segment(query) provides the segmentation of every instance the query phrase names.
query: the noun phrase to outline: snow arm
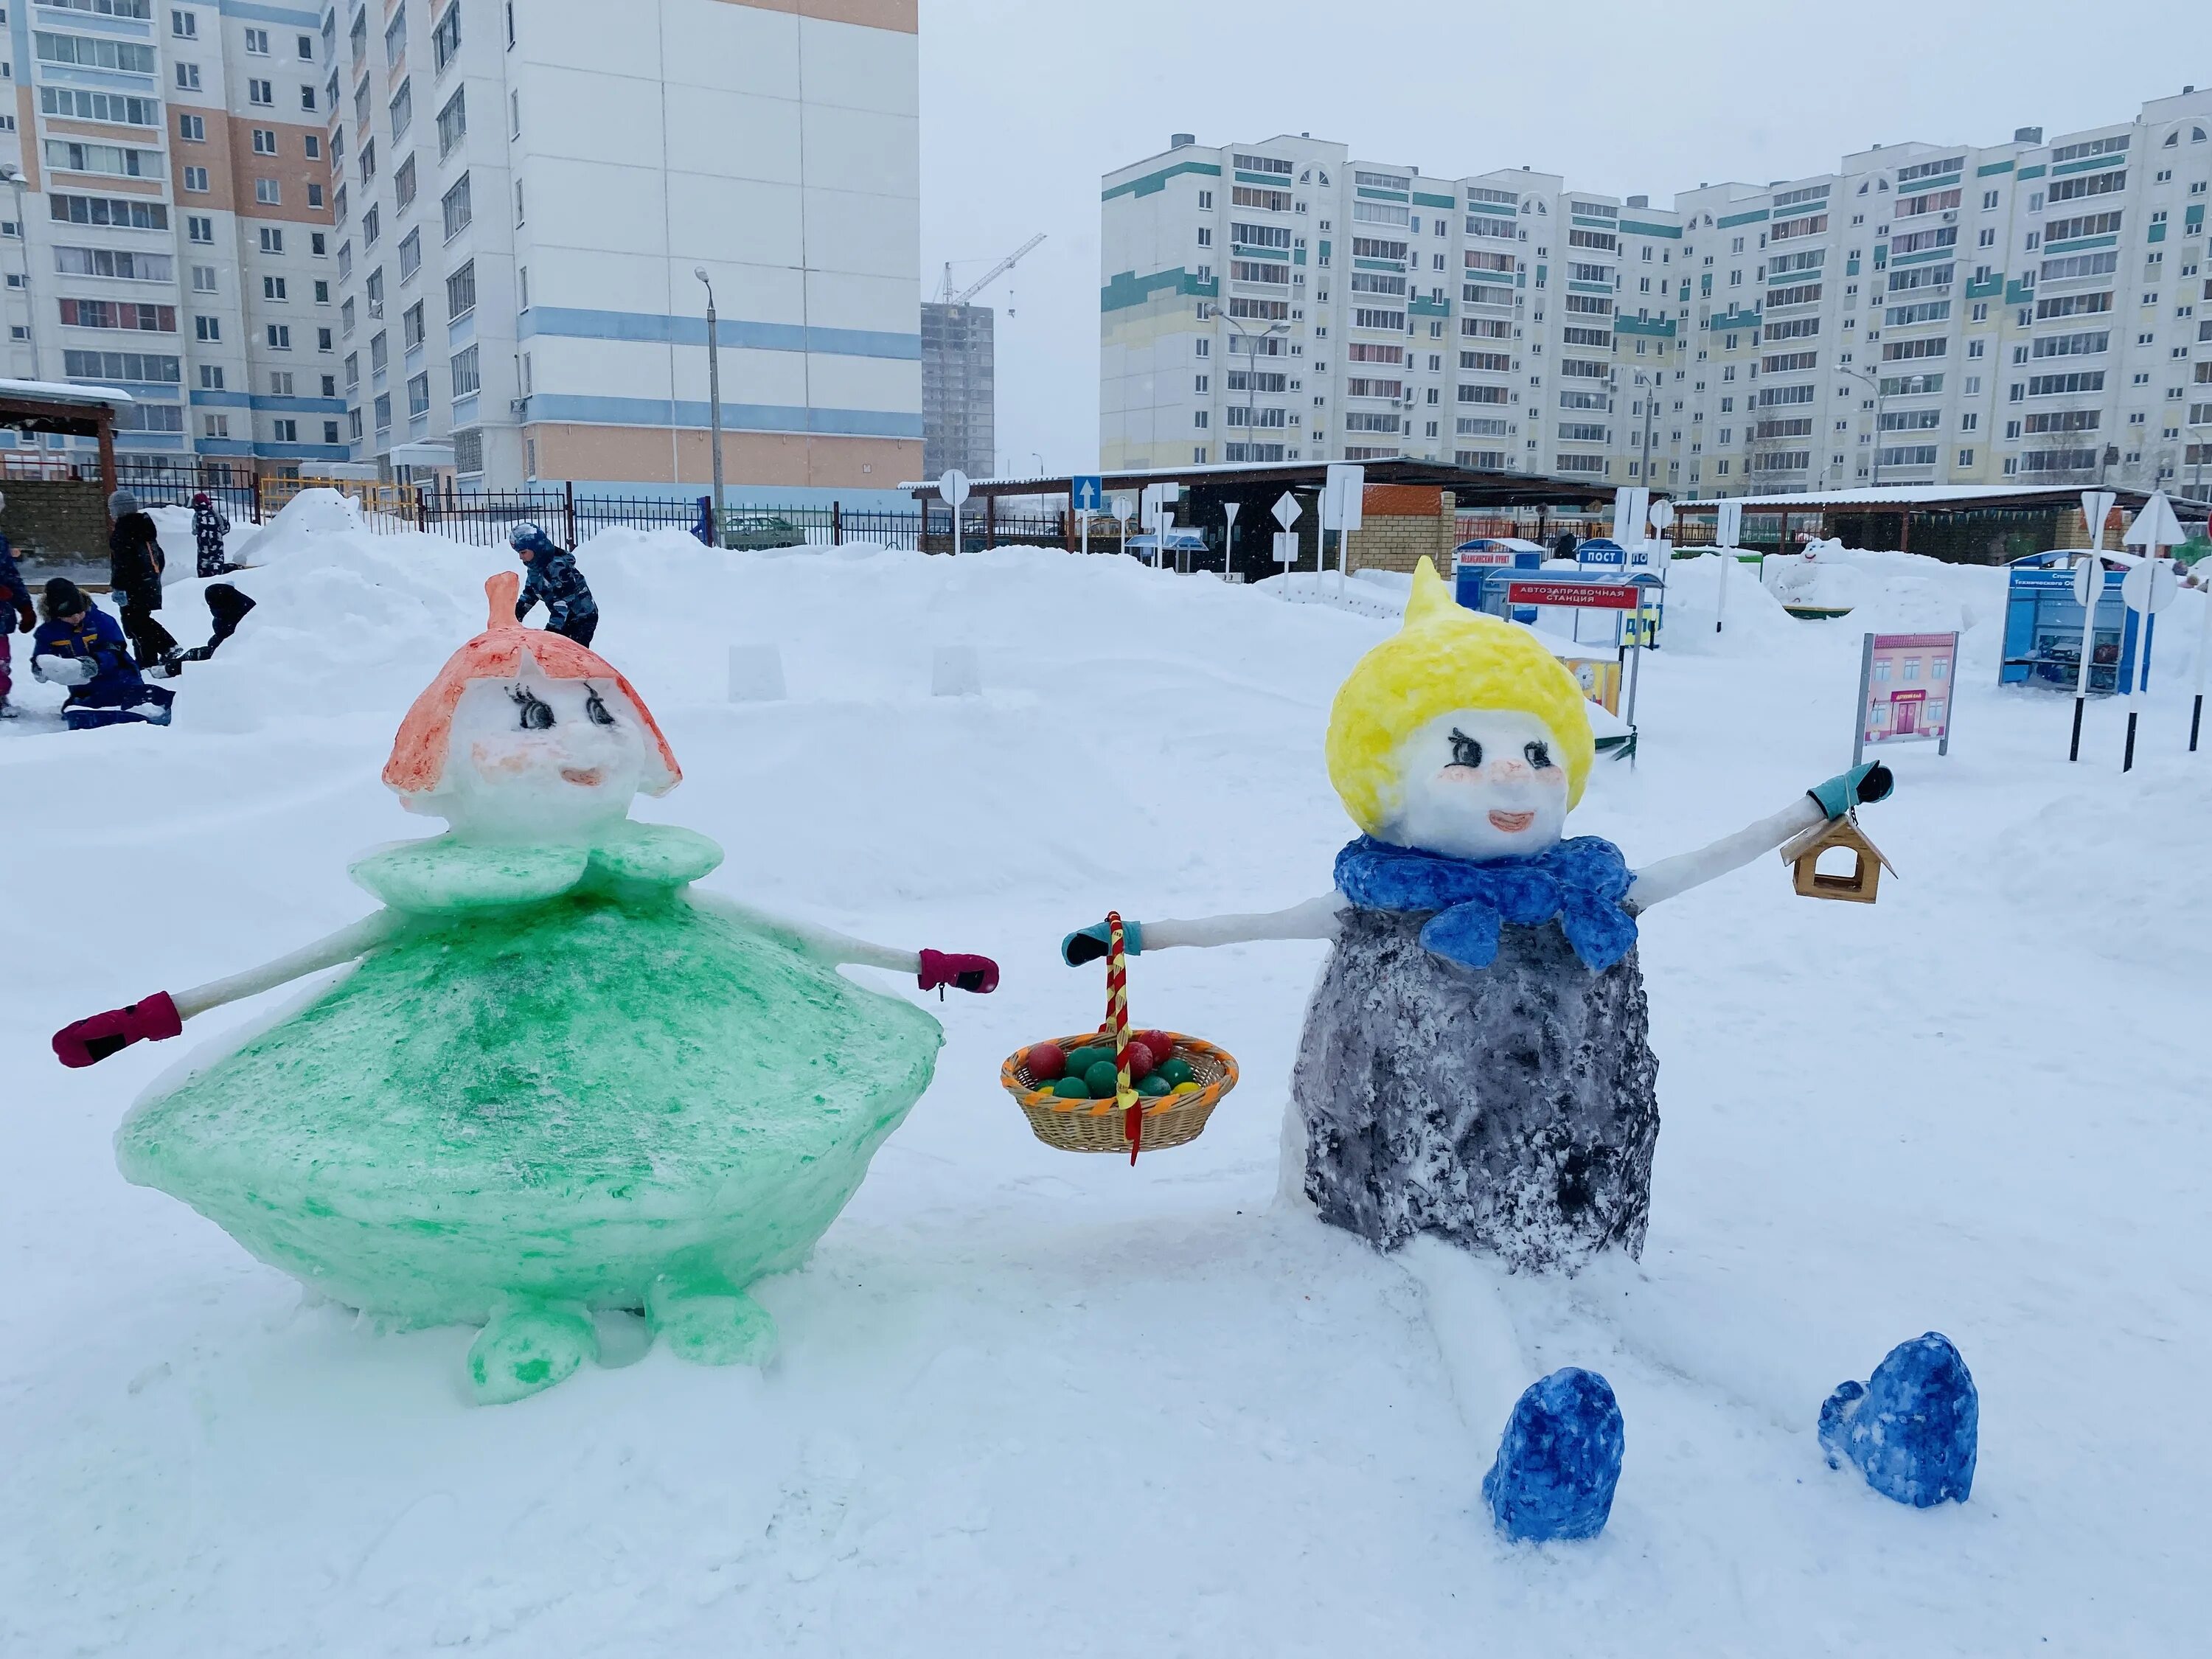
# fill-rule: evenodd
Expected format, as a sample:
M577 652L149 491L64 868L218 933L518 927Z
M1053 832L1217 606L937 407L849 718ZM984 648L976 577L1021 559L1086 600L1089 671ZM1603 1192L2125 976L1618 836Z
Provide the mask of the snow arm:
M52 1047L62 1064L74 1068L89 1066L141 1040L162 1040L180 1035L184 1020L359 957L394 935L405 924L400 914L386 908L306 947L252 969L173 994L161 991L121 1009L107 1011L70 1024L52 1037Z
M1638 872L1625 901L1629 910L1638 913L1735 869L1783 845L1800 832L1826 820L1826 811L1810 795L1800 797L1792 805L1704 848L1663 860Z
M1180 947L1206 947L1268 940L1314 939L1334 941L1341 931L1341 914L1351 902L1341 892L1332 892L1279 911L1125 924L1125 933L1135 929L1137 952ZM1069 965L1080 965L1107 955L1107 925L1100 922L1066 936L1061 945L1063 958Z
M977 994L988 994L996 989L1000 974L996 963L985 957L925 949L916 951L878 945L757 908L718 894L702 892L695 888L690 892L691 902L738 921L781 934L810 955L832 964L854 964L915 975L921 990L950 987Z

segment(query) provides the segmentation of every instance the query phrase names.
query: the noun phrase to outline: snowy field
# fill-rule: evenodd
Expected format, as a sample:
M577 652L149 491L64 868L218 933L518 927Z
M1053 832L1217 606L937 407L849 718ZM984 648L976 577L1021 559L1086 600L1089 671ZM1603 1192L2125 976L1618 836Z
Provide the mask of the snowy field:
M1712 637L1713 560L1679 566L1664 649L1644 663L1640 765L1602 762L1574 823L1647 862L1741 826L1847 764L1861 627L1968 628L1954 751L1893 750L1899 793L1865 818L1900 872L1875 908L1801 901L1772 858L1653 912L1643 928L1662 1117L1649 1250L1569 1282L1507 1278L1442 1248L1385 1257L1275 1201L1281 1105L1318 945L1161 953L1133 965L1133 1012L1231 1049L1244 1079L1199 1143L1127 1165L1044 1148L995 1081L1007 1052L1099 1018L1103 975L1058 965L1057 939L1113 905L1139 917L1273 908L1320 893L1349 827L1322 775L1321 733L1332 690L1385 617L1055 553L711 555L680 536L605 532L582 551L606 617L597 643L652 702L689 775L639 814L709 832L732 855L708 885L873 938L995 954L1003 991L931 1006L948 1035L935 1082L805 1270L759 1287L784 1339L767 1372L690 1369L610 1316L604 1365L515 1407L465 1403L462 1328L391 1334L301 1294L183 1206L117 1176L109 1139L128 1103L191 1042L252 1018L252 1004L80 1073L54 1065L46 1036L68 1018L263 961L365 912L344 864L371 843L425 833L376 780L401 710L482 617L481 581L504 556L428 538L284 530L236 582L261 602L236 641L180 680L175 726L68 735L36 716L0 729L0 1653L10 1656L1184 1655L2177 1655L2205 1651L2203 1380L2212 1368L2203 1025L2212 913L2203 878L2212 756L2184 754L2197 595L2166 617L2138 769L2120 776L2118 708L2093 709L2083 765L2064 764L2065 700L1996 688L2002 574L1870 555L1846 622L1796 623L1745 576ZM1981 1462L1971 1504L1915 1513L1823 1466L1813 1426L1826 1392L1930 1328L1956 1340L1981 1387ZM1627 1461L1608 1532L1588 1546L1507 1547L1488 1528L1477 1488L1518 1390L1569 1363L1607 1374L1626 1415ZM790 699L733 706L724 695L729 646L779 645ZM978 647L982 695L931 697L933 647ZM166 618L188 645L205 634L197 582L172 583Z

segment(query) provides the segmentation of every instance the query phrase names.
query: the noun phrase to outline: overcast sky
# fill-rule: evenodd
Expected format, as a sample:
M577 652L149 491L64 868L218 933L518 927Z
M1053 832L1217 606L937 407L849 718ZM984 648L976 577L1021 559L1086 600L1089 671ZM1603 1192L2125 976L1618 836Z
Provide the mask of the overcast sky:
M1571 185L1668 204L1675 190L1729 179L1762 182L1831 171L1842 154L1879 143L1998 143L2023 125L2057 132L2131 118L2142 100L2212 83L2212 15L2201 0L2137 0L2100 5L1916 0L1853 8L1717 0L1575 0L1505 14L1467 0L1419 0L1413 5L1283 0L921 0L924 294L933 298L948 258L963 286L1039 230L1050 240L978 300L997 307L998 446L1007 469L1083 470L1097 461L1100 175L1164 149L1176 130L1213 145L1303 131L1350 144L1354 158L1419 167L1442 179L1522 164L1565 174ZM1316 68L1356 64L1352 90L1323 81Z

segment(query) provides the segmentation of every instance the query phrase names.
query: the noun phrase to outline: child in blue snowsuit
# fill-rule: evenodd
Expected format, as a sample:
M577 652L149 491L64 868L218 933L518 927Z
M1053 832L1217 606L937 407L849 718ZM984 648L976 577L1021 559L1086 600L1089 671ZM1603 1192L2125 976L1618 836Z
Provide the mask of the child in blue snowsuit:
M63 714L71 731L138 721L167 726L174 692L167 688L147 685L136 665L121 627L65 577L47 582L40 605L46 618L34 633L33 669L36 678L70 688Z
M0 718L14 718L18 711L9 700L12 688L10 632L16 631L30 632L37 622L29 590L21 575L7 537L0 534Z
M571 551L559 548L537 524L526 522L516 525L510 534L510 544L527 567L527 579L516 603L515 619L520 621L541 601L547 607L547 629L589 647L599 621L597 605Z

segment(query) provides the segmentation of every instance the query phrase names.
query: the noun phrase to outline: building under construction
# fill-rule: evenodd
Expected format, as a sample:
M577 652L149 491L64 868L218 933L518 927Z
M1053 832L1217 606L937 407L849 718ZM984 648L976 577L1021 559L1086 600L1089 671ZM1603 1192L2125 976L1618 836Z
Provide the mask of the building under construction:
M954 302L924 301L921 307L921 357L925 476L934 479L953 467L978 478L991 476L995 469L994 312L988 306Z

